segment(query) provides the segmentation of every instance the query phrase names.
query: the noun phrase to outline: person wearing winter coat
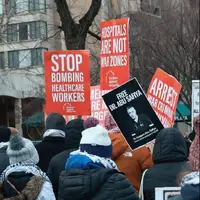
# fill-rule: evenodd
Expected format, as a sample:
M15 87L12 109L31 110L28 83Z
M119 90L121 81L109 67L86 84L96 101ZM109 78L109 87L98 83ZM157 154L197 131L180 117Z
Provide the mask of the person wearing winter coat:
M180 172L186 170L190 169L188 162L187 154L188 155L187 151L187 147L183 135L175 128L165 128L160 131L156 137L155 144L153 152L153 158L154 166L146 171L143 175L144 176L143 183L141 183L143 187L144 200L155 200L155 187L178 187L177 179Z
M6 153L7 148L8 146L8 142L10 138L12 132L14 132L18 133L18 130L14 128L10 127L0 127L0 174L4 171L9 164L9 159Z
M38 152L40 161L39 161L38 165L41 169L42 171L47 172L48 167L50 162L53 157L54 156L65 150L65 136L66 136L65 132L66 126L66 122L63 116L57 113L52 113L47 117L46 122L46 130L43 136L43 138L42 142L36 145L36 148Z
M122 173L119 172L116 165L110 158L112 154L112 144L108 134L107 130L99 125L95 127L89 128L83 131L81 140L79 150L72 152L66 162L65 169L63 172L61 172L59 183L59 190L58 199L61 200L87 200L85 199L96 200L104 199L109 200L116 200L120 199L127 200L138 200L138 197L133 188L131 184Z
M105 128L107 129L112 142L113 149L112 154L112 160L114 160L118 167L120 171L124 173L126 177L127 177L134 187L137 193L139 192L140 184L143 171L147 169L152 167L153 165L151 153L149 149L145 147L140 148L136 150L132 151L125 140L121 132L110 114L108 113L105 118Z
M196 171L200 171L200 154L199 156L200 152L200 115L199 115L195 117L193 121L193 125L195 133L195 137L190 147L190 151L189 158L190 164L192 168L192 170Z
M53 186L54 192L57 198L58 190L58 186L60 173L65 169L65 166L66 160L69 156L72 151L78 150L80 141L81 139L81 133L84 129L83 124L84 121L81 119L76 119L69 121L66 127L66 132L65 147L65 151L62 152L56 155L51 159L47 173L51 181Z
M55 200L55 195L54 195L51 183L49 179L44 172L43 172L35 165L38 163L39 159L38 153L33 144L30 140L24 138L19 135L13 135L10 139L7 150L7 154L9 158L10 165L5 169L1 175L0 180L0 199L25 200L41 200L46 199L51 200Z

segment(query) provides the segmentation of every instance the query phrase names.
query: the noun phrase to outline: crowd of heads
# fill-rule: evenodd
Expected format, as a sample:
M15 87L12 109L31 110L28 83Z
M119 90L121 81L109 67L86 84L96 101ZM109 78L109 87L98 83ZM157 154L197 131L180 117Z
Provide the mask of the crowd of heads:
M85 120L79 119L70 120L67 124L63 116L57 113L51 113L46 120L45 131L42 142L35 146L30 140L25 138L14 128L0 127L0 162L3 163L0 169L1 174L0 183L0 199L23 196L24 200L29 187L30 188L35 187L30 185L38 183L41 186L34 190L33 195L36 200L42 197L45 199L95 199L95 196L103 195L101 199L105 199L104 195L107 195L108 190L103 187L105 183L109 185L109 181L116 180L116 184L113 184L109 187L118 187L117 180L122 180L123 184L118 188L124 198L122 199L140 199L150 200L155 199L155 188L160 187L181 186L181 194L180 199L187 200L198 199L200 183L199 179L200 165L200 115L193 120L193 125L195 133L195 137L191 144L189 153L184 136L175 128L166 128L160 131L156 138L152 153L145 147L132 151L127 144L118 127L109 112L105 118L105 124L102 126L96 118L90 117ZM83 187L85 197L81 198L78 189L74 197L70 197L74 191L70 188L74 186ZM133 119L136 113L132 113L134 108L131 107L126 110ZM97 185L98 189L88 185L92 183ZM128 187L128 194L122 189ZM95 183L97 177L100 182ZM120 172L124 172L123 176ZM111 195L115 196L111 191ZM85 192L85 187L88 187Z

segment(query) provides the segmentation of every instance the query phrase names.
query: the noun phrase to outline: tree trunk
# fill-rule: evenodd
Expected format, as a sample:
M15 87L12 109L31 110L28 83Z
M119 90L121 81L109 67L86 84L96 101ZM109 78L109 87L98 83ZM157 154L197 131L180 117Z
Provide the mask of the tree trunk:
M57 6L57 10L60 16L60 19L62 23L62 30L64 31L66 48L69 50L72 50L85 49L85 43L87 34L89 30L89 28L94 20L100 9L102 0L92 0L90 7L86 14L79 20L79 24L75 23L75 22L72 17L66 0L55 0L56 6Z
M67 50L77 50L81 49L81 50L85 49L85 46L86 34L83 34L76 33L72 34L70 37L67 35L65 35L65 42Z

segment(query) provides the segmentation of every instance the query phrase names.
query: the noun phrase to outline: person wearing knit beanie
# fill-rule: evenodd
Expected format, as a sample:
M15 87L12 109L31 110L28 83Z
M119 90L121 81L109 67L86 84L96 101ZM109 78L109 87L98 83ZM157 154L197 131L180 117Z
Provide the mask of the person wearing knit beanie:
M195 133L195 138L192 143L190 147L189 160L190 164L192 168L192 170L196 171L200 171L200 158L199 154L200 144L200 115L199 115L195 117L193 121L193 125Z
M108 131L106 129L99 125L98 125L95 127L89 128L83 131L82 133L82 137L80 143L80 151L82 152L86 152L89 154L97 155L97 156L101 157L110 158L112 154L112 143L108 135Z
M59 186L58 199L62 200L67 199L73 200L76 199L84 200L87 199L107 199L111 196L117 200L121 199L126 200L139 200L135 192L133 187L123 174L119 172L117 167L114 161L110 159L112 152L112 144L110 139L108 135L108 131L100 125L95 125L97 126L85 129L82 133L82 137L80 143L79 150L72 152L66 162L65 166L65 170L61 172L59 180Z
M10 127L0 127L0 164L1 162L0 167L0 175L9 165L9 159L7 154L6 153L9 142L11 136L18 134L20 134L18 130L16 128Z
M84 122L84 127L85 129L93 127L95 127L99 124L99 120L97 118L93 117L88 117Z
M22 163L27 164L37 164L39 161L39 156L33 144L30 140L24 138L19 135L14 135L16 136L11 136L8 146L7 151L7 156L8 154L10 164Z
M52 185L47 175L36 165L39 161L39 156L36 149L31 141L17 134L13 134L10 139L7 150L7 154L9 158L10 165L3 171L0 177L0 199L25 199L29 200L33 199L38 200L42 199L55 200L55 194L54 196Z
M110 159L112 155L112 143L108 135L108 131L100 125L96 125L98 126L86 129L82 132L82 136L79 147L79 150L70 153L70 157L67 160L65 167L65 169L76 168L90 169L95 168L108 168L117 169L117 167L115 163Z

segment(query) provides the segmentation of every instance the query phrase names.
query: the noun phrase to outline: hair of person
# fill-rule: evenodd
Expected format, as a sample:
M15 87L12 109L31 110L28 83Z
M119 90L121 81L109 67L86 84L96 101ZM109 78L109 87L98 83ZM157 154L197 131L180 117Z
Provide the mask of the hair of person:
M132 108L136 109L135 110L137 109L134 108L135 107L130 105L126 107L126 109L127 111Z

